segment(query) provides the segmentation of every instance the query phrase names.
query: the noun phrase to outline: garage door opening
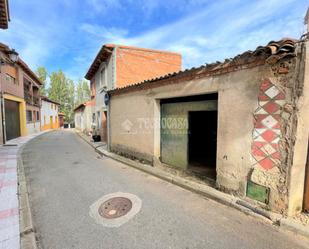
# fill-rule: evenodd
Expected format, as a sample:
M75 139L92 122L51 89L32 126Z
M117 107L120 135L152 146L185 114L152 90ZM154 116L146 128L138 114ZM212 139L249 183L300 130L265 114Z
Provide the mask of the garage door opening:
M5 126L6 136L6 140L10 140L18 137L21 135L20 130L20 116L19 103L17 102L5 99L4 105L5 109Z
M204 176L208 177L212 179L216 179L216 164L217 142L217 121L218 111L189 111L188 116L189 127L188 136L188 168L192 171Z

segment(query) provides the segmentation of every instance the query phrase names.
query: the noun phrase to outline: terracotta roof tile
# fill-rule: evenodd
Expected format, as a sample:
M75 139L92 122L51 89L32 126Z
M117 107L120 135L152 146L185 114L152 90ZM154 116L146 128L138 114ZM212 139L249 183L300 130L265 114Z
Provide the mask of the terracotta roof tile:
M273 41L269 42L266 46L259 46L253 51L247 51L232 58L226 59L222 62L216 61L218 62L203 65L197 68L193 67L192 68L170 74L163 75L163 76L128 85L123 87L119 87L109 91L110 94L126 92L135 89L141 88L145 85L156 83L164 80L182 77L188 74L195 74L216 75L224 73L230 72L229 69L232 68L238 70L242 69L242 66L250 64L254 65L258 65L266 63L272 64L284 58L289 57L295 57L295 46L298 41L299 40L287 38L283 38L282 40L278 41Z

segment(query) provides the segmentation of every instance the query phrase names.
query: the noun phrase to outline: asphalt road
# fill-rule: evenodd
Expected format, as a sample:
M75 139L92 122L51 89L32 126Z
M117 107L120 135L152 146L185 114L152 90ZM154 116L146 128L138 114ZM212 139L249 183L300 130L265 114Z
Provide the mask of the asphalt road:
M172 248L235 249L293 249L308 248L308 240L248 216L236 210L207 199L176 186L108 158L99 158L92 148L71 131L55 131L43 135L31 141L25 148L23 152L23 160L30 191L30 199L35 229L41 247L49 249L67 249L71 248L86 249L111 249L126 248L135 249L142 248L149 249L153 248L164 249ZM139 213L132 219L118 228L105 227L97 224L89 215L89 206L104 195L118 191L131 193L137 195L142 201L142 207Z

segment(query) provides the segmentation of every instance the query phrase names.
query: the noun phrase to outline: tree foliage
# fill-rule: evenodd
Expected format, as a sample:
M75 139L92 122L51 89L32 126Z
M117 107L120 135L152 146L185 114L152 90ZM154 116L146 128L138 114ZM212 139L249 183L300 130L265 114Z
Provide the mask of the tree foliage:
M62 70L60 70L53 72L49 75L47 71L44 67L39 67L37 70L37 74L41 81L45 83L44 85L44 89L41 90L41 95L48 95L48 98L59 103L60 103L60 112L64 113L65 117L65 122L72 123L74 119L74 110L75 106L86 101L90 100L90 90L87 81L83 80L79 80L76 88L74 81L68 78ZM46 84L48 76L49 78L49 87L47 88Z
M80 79L78 82L76 89L76 105L78 105L85 102L90 100L90 90L88 81Z
M36 73L38 77L41 81L43 84L40 89L40 95L45 96L47 95L47 91L46 87L48 74L46 68L44 67L38 67L36 71Z

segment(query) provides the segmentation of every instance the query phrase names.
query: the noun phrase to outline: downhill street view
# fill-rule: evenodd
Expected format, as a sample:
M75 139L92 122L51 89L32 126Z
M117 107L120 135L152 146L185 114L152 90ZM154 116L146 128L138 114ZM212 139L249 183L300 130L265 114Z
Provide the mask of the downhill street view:
M0 0L0 249L210 249L309 249L309 3L295 0L228 1L188 0L163 1L159 0L108 0L44 1Z

